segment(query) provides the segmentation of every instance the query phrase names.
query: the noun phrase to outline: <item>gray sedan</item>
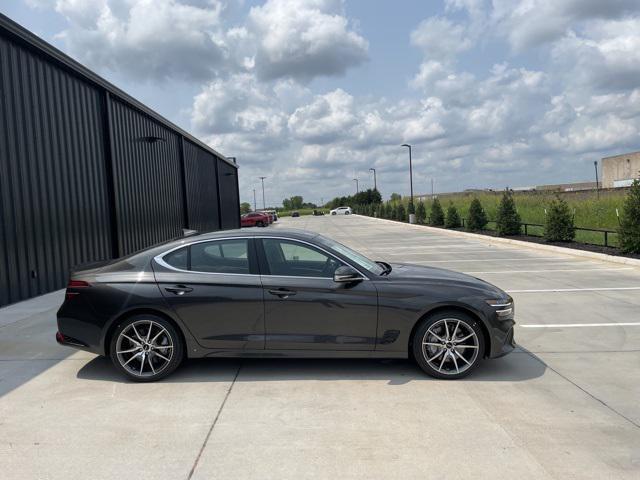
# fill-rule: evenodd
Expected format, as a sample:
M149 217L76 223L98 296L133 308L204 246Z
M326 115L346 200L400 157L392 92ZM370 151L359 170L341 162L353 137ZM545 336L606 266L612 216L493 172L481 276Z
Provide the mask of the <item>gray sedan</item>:
M84 266L72 273L65 300L58 313L58 332L56 336L58 343L111 357L117 370L135 381L154 381L171 374L185 358L222 357L412 358L426 373L437 378L452 379L468 376L484 358L496 358L513 350L514 307L512 299L504 291L478 278L438 268L375 261L329 238L307 231L281 230L272 234L263 231L239 230L205 234L180 239L115 260Z

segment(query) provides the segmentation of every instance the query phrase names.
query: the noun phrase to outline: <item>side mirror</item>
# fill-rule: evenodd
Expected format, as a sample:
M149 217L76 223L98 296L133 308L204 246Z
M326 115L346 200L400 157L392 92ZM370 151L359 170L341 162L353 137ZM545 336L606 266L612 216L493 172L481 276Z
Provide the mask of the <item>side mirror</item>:
M363 279L360 273L353 268L349 266L340 266L335 270L334 275L334 282L341 283L346 283L360 281Z

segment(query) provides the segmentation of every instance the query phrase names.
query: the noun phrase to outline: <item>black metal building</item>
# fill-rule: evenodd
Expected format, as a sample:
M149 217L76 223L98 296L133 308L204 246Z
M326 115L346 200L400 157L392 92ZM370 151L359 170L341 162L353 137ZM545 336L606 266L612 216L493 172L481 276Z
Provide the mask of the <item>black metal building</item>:
M184 228L206 231L239 227L239 202L237 165L6 17L0 16L0 306L64 287L70 267L83 263L117 257L181 235Z

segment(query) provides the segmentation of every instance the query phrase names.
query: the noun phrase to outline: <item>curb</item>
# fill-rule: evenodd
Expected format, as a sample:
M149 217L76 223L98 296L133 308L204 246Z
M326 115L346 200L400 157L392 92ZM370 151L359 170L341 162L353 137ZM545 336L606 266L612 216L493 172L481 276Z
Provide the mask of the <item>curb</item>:
M567 247L562 247L506 238L494 237L470 232L466 232L451 230L423 225L419 225L404 223L392 220L358 215L364 218L369 218L378 221L404 225L413 228L446 234L452 236L472 238L483 241L490 244L503 244L512 245L550 252L559 253L584 258L588 258L613 263L640 267L640 259L622 257L600 253L574 249Z

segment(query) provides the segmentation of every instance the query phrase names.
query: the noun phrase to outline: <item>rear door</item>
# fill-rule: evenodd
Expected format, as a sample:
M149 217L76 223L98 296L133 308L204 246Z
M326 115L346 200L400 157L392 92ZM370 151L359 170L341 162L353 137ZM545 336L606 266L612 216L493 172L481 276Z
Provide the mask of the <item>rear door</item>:
M249 238L231 238L198 242L175 250L155 259L156 279L163 296L201 345L206 348L244 350L264 349L265 334L263 292L256 259L254 241Z

